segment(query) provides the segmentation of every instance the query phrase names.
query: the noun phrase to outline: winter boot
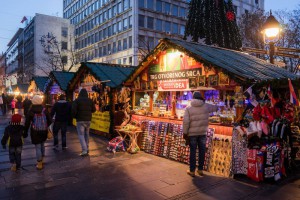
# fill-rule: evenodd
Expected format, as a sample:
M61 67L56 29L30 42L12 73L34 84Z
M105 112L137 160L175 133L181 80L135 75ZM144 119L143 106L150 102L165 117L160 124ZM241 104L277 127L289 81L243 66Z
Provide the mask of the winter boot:
M43 165L42 161L38 161L36 167L38 170L42 170L43 169Z

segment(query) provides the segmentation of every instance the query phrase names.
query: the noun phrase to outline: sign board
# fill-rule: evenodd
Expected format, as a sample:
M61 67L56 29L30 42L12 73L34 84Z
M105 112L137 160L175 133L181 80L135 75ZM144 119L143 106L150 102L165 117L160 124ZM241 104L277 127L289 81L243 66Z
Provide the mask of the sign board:
M150 79L153 80L160 80L175 79L179 79L195 77L203 75L202 74L202 70L200 67L200 69L182 70L181 70L176 71L168 72L150 73Z
M92 114L92 116L90 128L91 129L99 131L106 133L109 133L110 122L110 118L109 111L102 112L98 111L96 111L96 112ZM76 125L76 121L74 118L73 123L75 125Z
M55 84L51 86L50 90L50 94L57 94L62 93L62 92L59 85L57 84Z
M175 91L189 89L189 80L187 79L178 79L174 80L162 80L158 81L158 91Z

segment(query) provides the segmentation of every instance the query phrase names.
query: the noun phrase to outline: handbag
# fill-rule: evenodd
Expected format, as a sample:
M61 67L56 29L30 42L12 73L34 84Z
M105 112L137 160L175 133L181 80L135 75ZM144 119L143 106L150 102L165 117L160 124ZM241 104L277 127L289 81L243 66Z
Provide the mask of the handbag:
M53 138L53 124L52 122L48 128L47 139L49 139L49 140Z

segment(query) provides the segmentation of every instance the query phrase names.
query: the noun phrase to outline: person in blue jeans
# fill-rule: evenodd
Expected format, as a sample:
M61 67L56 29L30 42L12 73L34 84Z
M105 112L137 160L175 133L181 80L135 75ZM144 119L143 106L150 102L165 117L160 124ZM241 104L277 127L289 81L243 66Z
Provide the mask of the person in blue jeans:
M190 167L188 171L187 169L187 174L193 177L195 176L196 164L196 151L198 146L199 152L198 165L198 169L197 171L200 176L203 176L203 168L205 156L206 133L208 128L209 118L209 113L217 111L218 107L215 105L207 104L203 98L200 92L196 91L193 95L193 98L191 102L191 105L187 107L184 114L183 123L183 137L188 141L190 149Z
M54 118L53 132L54 140L53 148L54 150L58 150L58 143L59 145L58 135L59 129L61 132L61 140L62 148L64 151L67 147L66 142L66 135L68 122L71 116L71 105L66 100L66 96L63 94L62 93L59 97L59 99L54 105L51 111L51 116L53 120Z
M89 133L92 115L96 110L95 103L91 100L93 99L88 98L88 94L86 89L81 89L79 93L78 98L73 102L72 107L72 116L76 119L76 123L77 131L80 142L82 148L82 152L78 155L82 156L86 156L89 155Z

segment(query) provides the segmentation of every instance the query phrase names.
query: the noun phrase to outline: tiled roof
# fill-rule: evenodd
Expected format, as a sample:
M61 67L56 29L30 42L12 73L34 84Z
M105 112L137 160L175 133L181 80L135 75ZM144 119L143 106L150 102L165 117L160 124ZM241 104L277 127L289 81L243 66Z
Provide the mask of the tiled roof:
M82 63L82 65L86 66L95 77L96 78L101 81L109 80L111 80L105 84L110 87L115 88L121 86L122 84L134 70L137 67L129 66L112 64L104 63L90 63L86 62L88 63Z
M49 78L50 77L41 77L35 76L37 77L33 77L32 80L36 82L35 83L37 87L40 91L43 91L44 89L44 87L46 83Z
M221 68L229 73L235 74L237 76L243 77L251 80L262 81L270 80L275 79L283 79L285 78L296 79L300 77L288 71L273 64L267 62L263 60L239 51L232 50L190 42L188 42L183 40L169 39L166 38L161 41L176 48L184 50L186 52L195 59L204 61L213 65Z
M50 74L50 77L51 75L63 91L66 91L68 87L68 85L70 81L73 77L75 73L71 72L54 71L53 70Z

